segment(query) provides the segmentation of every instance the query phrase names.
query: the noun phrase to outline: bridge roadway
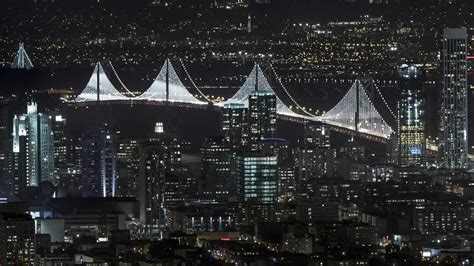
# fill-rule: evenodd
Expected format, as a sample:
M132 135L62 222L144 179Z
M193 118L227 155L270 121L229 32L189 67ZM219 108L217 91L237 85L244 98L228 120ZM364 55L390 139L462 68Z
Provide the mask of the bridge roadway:
M113 100L101 101L79 102L65 102L69 105L78 107L99 106L122 105L127 105L131 106L138 105L165 106L170 106L172 107L207 110L211 109L217 111L221 111L222 107L212 103L207 103L199 104L164 101L159 101L141 100L132 99L128 100ZM285 121L302 124L309 122L307 121L328 125L331 130L345 134L358 136L371 141L382 143L387 143L389 139L376 132L371 132L360 130L356 132L354 129L350 129L344 126L331 121L326 121L317 117L311 117L302 115L298 117L281 114L277 114L279 119Z

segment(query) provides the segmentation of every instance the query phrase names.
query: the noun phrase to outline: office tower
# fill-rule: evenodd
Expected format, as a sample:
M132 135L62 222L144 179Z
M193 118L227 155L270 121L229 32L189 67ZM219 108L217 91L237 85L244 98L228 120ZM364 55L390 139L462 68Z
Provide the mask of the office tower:
M143 143L140 147L140 173L139 185L140 219L147 228L147 236L157 235L159 231L165 224L164 193L164 188L167 168L164 160L165 154L164 147L157 143Z
M401 96L399 104L398 127L398 147L399 157L398 162L401 167L422 167L426 161L424 157L426 148L425 139L425 102L424 98L423 87L425 76L424 72L421 68L414 66L403 65L400 72L400 78L399 82L401 91Z
M265 138L271 138L276 136L277 132L277 126L276 122L277 118L276 107L276 96L272 92L266 91L254 91L249 97L248 131L250 148L257 151L260 147L260 141Z
M307 198L312 188L312 185L315 180L324 176L328 176L327 156L327 152L330 148L330 130L328 126L323 124L306 123L304 127L304 141L297 150L296 154L296 158L298 174L298 189L299 191L298 196Z
M294 165L288 163L278 166L278 201L284 202L291 201L295 199L296 187L296 177Z
M330 147L330 130L328 126L323 124L318 124L306 123L304 129L304 143L305 147L310 148L325 149L329 149Z
M10 176L7 182L8 187L11 194L18 195L25 195L28 184L27 177L27 153L28 155L27 144L26 117L23 115L14 115L13 122L13 151L12 155L13 159L10 171Z
M38 118L37 107L36 103L28 103L27 108L26 120L27 142L27 186L39 186L39 171L38 166L39 162L38 155L39 157L38 147L39 143L38 130Z
M225 104L222 110L222 126L222 132L225 137L227 141L233 148L238 147L245 146L248 140L247 129L247 118L248 110L244 104Z
M116 136L108 126L99 130L99 132L88 135L82 139L82 167L81 171L83 184L82 191L83 196L88 197L114 197L116 189L117 168Z
M216 194L221 194L223 193L228 194L234 183L231 174L231 161L232 155L230 147L228 143L224 137L207 137L201 149L202 171L201 173L203 182L203 188L206 192L210 192Z
M140 221L144 224L146 229L145 236L150 237L154 237L164 228L167 218L167 209L175 203L182 200L182 191L187 185L177 178L181 173L181 148L178 138L173 135L164 133L164 130L155 130L155 134L148 140L139 143L139 190L140 212Z
M56 113L52 113L51 118L54 147L54 169L55 179L59 180L60 172L63 172L67 167L68 146L68 142L66 136L66 119L61 115Z
M117 196L122 197L134 197L138 198L139 165L140 164L139 155L139 146L141 140L135 139L122 139L118 141L117 164L118 171L117 192Z
M443 37L443 47L441 53L442 68L443 86L441 95L442 99L440 128L441 132L439 153L441 166L450 169L466 169L468 166L468 160L467 156L468 150L468 135L467 130L468 126L467 71L467 32L466 28L452 28L444 30Z
M36 265L35 260L36 249L35 242L35 220L32 219L30 215L23 213L0 213L0 265Z
M248 20L247 23L247 32L250 33L252 32L252 19L250 14L249 13L247 20Z
M277 156L278 164L282 164L287 163L292 160L291 159L291 151L289 143L286 139L278 138L264 138L260 143L261 152L266 155L270 155Z
M0 195L5 195L10 194L10 188L8 185L8 179L10 175L10 168L12 156L11 155L12 144L11 139L12 121L10 112L11 112L9 105L9 101L1 101L0 104Z
M277 165L277 156L268 156L257 153L243 153L236 156L236 163L238 182L238 186L240 198L243 201L250 201L260 203L275 203L277 199L278 188Z
M56 185L59 182L55 179L54 170L54 140L52 128L52 123L51 119L49 115L38 113L39 133L39 168L40 172L39 175L42 181L48 181Z
M54 175L54 150L53 133L51 129L51 120L49 116L38 112L36 103L27 103L27 114L15 115L13 119L13 156L14 160L12 169L15 174L11 177L14 181L9 183L21 182L16 185L22 187L31 186L38 186L40 182L45 181L55 182ZM26 179L23 180L21 175L25 175ZM19 189L14 189L16 194Z

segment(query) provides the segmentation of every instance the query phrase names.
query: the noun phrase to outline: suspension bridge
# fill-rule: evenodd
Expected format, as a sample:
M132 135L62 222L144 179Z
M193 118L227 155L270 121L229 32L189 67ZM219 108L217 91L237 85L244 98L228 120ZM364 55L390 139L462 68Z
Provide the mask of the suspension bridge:
M138 95L128 89L120 79L112 65L110 64L113 73L125 91L121 92L115 88L106 73L101 63L97 63L89 80L83 91L69 102L76 104L103 103L117 102L151 104L168 104L202 106L212 105L216 107L222 107L227 104L242 104L248 107L248 99L250 94L255 91L265 91L273 93L276 99L277 113L280 117L297 120L320 122L329 125L339 131L356 132L371 137L386 140L391 136L393 130L376 109L360 80L356 80L341 100L330 110L322 115L318 116L306 111L304 107L299 105L281 82L275 71L271 68L278 81L287 97L293 102L296 110L288 107L274 91L267 78L259 65L255 64L251 72L239 90L230 98L224 101L216 102L211 101L194 83L182 61L180 62L193 88L197 93L193 95L182 82L170 60L166 60L157 76L149 88L144 92Z

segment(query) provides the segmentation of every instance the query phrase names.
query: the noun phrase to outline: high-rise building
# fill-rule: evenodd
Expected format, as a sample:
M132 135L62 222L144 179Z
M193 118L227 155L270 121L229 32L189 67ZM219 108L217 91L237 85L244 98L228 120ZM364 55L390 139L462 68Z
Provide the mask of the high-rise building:
M11 133L12 127L11 110L12 108L10 107L12 103L7 100L5 101L0 101L0 195L5 195L10 194L9 179L11 174L10 170L10 166L12 161L12 151Z
M228 194L230 189L235 185L232 179L231 170L231 163L232 153L228 143L224 137L208 137L201 149L202 170L201 174L203 183L203 189L207 192L216 194L219 193L224 193Z
M82 179L82 194L86 197L114 197L116 192L117 166L117 158L116 135L108 126L99 130L99 132L88 135L82 139L82 165L81 169Z
M246 108L244 104L225 104L222 110L222 132L226 139L228 143L234 147L246 146L248 140L247 129L247 120L248 108Z
M19 193L18 188L29 186L38 186L41 181L49 181L54 183L54 146L53 133L51 129L51 120L49 116L38 112L36 103L28 103L27 108L27 114L15 115L13 119L13 156L14 160L12 170L13 174L10 183L17 187L14 189L14 193Z
M422 167L425 162L424 154L426 149L425 138L425 112L424 108L425 104L423 88L425 75L423 70L416 66L403 65L400 72L400 79L399 83L401 88L401 96L399 104L398 127L398 147L399 157L398 162L401 167Z
M37 107L36 103L29 103L27 106L26 123L25 125L27 133L27 186L39 186L39 159L38 144L39 146L38 122L38 118Z
M54 172L54 138L53 134L51 117L46 114L38 113L38 120L39 124L38 128L39 138L39 171L40 181L48 181L54 184L58 183L55 177Z
M7 185L9 188L9 193L16 195L25 195L28 184L27 177L27 134L25 122L26 118L25 116L21 116L15 115L13 121L13 148L11 168L9 172L9 177L7 181Z
M32 219L30 215L23 213L4 213L0 215L0 265L36 265L35 260L36 253L35 232L35 220Z
M305 147L311 148L324 149L329 149L330 147L330 128L326 125L322 124L318 124L306 123L304 129L304 143Z
M330 148L330 130L328 126L323 124L306 123L304 129L304 141L300 147L296 151L296 158L298 173L298 188L299 192L297 196L305 198L308 197L312 188L313 182L317 179L328 175L327 156L327 152Z
M252 32L252 19L250 14L248 15L247 28L247 32L250 33Z
M117 196L122 197L134 197L138 198L139 168L140 163L139 152L139 148L141 140L135 139L120 139L118 142L117 163L118 173L117 192Z
M441 95L442 99L441 112L441 121L440 126L441 132L439 153L441 166L450 169L466 169L468 165L468 101L467 78L467 28L449 28L444 30L443 37L443 47L441 52L441 56L443 76L443 86Z
M286 164L278 166L278 200L282 202L290 201L295 199L296 187L296 178L294 166L291 164Z
M252 201L260 203L275 203L277 199L278 189L277 164L278 161L277 156L269 156L258 153L244 153L236 156L236 165L238 181L238 188L241 201Z
M139 145L139 189L140 213L140 220L146 227L146 237L155 237L165 226L167 219L167 209L175 203L182 200L182 193L179 193L187 186L178 178L182 176L180 172L181 166L181 146L177 137L171 134L166 134L161 126L161 130L155 130L155 134L149 139L145 141L141 141Z
M271 138L276 136L277 132L277 126L276 97L272 92L268 91L253 91L249 97L248 131L250 147L254 150L258 150L260 141L264 138Z
M52 113L51 118L54 147L54 169L55 181L59 182L60 172L64 172L67 168L68 145L68 141L66 135L66 119L61 115L57 113Z

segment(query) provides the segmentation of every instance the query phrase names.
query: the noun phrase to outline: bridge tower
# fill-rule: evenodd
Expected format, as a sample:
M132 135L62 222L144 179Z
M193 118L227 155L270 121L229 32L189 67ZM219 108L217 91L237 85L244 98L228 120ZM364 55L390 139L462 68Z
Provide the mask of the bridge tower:
M166 88L165 86L166 92L166 102L169 102L169 59L166 59L166 63L165 61L166 67L165 84Z
M258 79L259 71L259 67L256 67L255 70L256 70L255 73L255 81L256 79L255 86L255 91L258 91L258 83L259 85Z
M12 61L11 68L16 69L28 69L26 70L33 68L33 65L29 57L26 52L25 47L24 49L24 44L20 42L18 50L13 62Z
M96 69L97 81L97 102L100 102L100 72L101 66L100 68L100 63L99 61L98 66Z
M355 86L356 94L355 100L356 106L355 105L354 123L354 127L356 135L359 130L360 114L360 82L358 79L356 82L356 88Z

